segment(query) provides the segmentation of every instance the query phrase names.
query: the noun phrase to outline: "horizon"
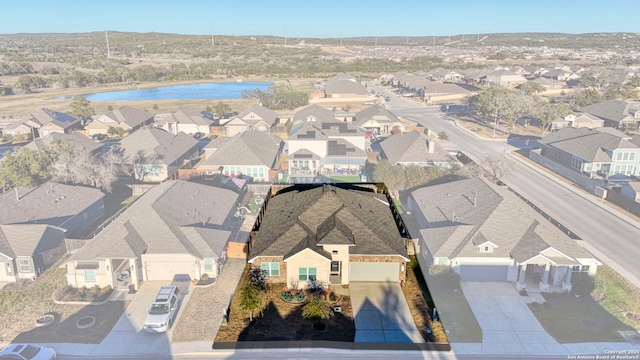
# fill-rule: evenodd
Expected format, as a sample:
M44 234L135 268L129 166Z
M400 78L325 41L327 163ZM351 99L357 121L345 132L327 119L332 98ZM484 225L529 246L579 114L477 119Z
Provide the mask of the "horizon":
M134 33L161 33L186 35L251 36L264 36L329 39L333 38L454 36L484 34L553 33L574 35L600 33L640 33L640 24L620 21L620 9L631 8L635 5L632 0L615 0L605 3L593 0L559 2L550 0L526 1L505 4L500 0L488 0L480 3L469 0L456 0L445 3L430 4L416 0L407 0L398 4L377 0L342 3L336 0L328 0L320 4L299 3L289 0L282 0L268 6L256 0L225 4L221 8L217 2L204 2L197 0L184 0L177 6L173 2L144 0L133 2L114 0L108 3L80 2L76 0L61 0L52 4L42 0L33 0L13 4L3 10L4 16L0 28L0 35L35 34L69 34L108 31Z

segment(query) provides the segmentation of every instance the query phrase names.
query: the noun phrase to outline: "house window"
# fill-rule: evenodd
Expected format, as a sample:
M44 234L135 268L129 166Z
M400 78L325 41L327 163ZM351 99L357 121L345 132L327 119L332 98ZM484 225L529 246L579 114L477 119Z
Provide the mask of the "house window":
M280 275L279 266L279 262L262 262L261 264L261 268L263 275L268 276L278 276Z
M316 272L316 268L310 268L312 267L308 268L299 268L299 280L302 281L314 281L317 279Z
M31 272L31 265L28 259L19 259L18 261L19 267L19 271L22 273L26 273Z
M484 249L485 252L488 252L489 250L489 246L485 246Z
M337 255L338 253L338 251L337 250L333 250L332 253L333 255Z
M589 272L590 266L588 265L581 265L583 266L578 265L574 265L573 267L572 265L572 272L576 273L581 272Z
M205 258L203 259L204 265L204 271L213 271L213 258Z
M339 273L340 271L340 261L332 261L331 264L331 272L334 273Z
M95 270L85 270L84 272L85 282L95 282L96 280L96 274Z
M590 266L588 265L582 265L581 270L581 272L589 272Z

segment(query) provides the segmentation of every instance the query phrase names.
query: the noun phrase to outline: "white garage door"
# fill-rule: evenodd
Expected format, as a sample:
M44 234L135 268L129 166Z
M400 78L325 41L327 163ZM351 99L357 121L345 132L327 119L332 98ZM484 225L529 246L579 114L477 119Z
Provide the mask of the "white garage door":
M195 276L194 269L194 265L193 261L185 262L173 262L151 261L146 261L145 266L147 280L153 281L157 280L168 281L173 281L176 275L186 275L192 278Z
M351 262L349 269L349 281L356 281L381 282L387 281L398 282L399 280L399 263L371 262Z
M508 266L496 265L462 265L460 268L460 276L461 280L466 281L507 281Z

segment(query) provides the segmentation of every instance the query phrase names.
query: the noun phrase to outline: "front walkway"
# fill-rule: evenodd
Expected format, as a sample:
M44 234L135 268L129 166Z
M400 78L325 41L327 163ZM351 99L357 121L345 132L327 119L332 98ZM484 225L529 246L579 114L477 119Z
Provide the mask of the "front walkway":
M355 322L356 333L354 342L399 343L425 343L415 324L405 297L398 283L384 282L350 282L349 290Z

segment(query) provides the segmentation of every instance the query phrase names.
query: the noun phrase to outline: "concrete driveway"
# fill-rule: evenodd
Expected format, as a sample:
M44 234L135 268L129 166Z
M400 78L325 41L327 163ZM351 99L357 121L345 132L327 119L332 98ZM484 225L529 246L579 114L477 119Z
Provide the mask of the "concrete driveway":
M352 282L349 285L349 290L355 322L356 333L354 342L368 342L415 343L425 343L415 324L403 293L398 283Z
M543 328L512 284L505 282L461 282L461 287L474 314L482 330L483 341L478 352L488 354L525 354L529 355L562 354L566 352L563 346L550 336Z
M145 281L141 286L111 331L95 349L90 352L94 355L115 355L126 353L131 355L142 354L165 354L170 352L170 346L171 332L176 323L165 333L148 333L143 330L143 326L147 315L148 310L161 286L169 284L165 281ZM180 310L184 308L186 300L183 290L183 295L182 304ZM176 319L177 320L180 314L177 314Z

